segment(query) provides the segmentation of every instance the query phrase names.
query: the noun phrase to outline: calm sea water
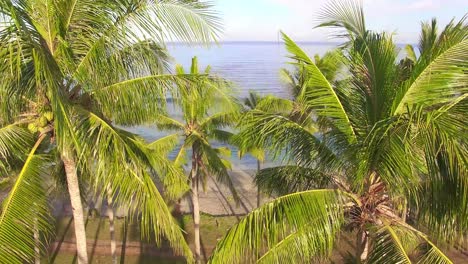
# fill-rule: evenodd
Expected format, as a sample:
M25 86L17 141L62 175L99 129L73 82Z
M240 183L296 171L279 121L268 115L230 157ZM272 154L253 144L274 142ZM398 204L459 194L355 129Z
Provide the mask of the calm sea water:
M180 64L187 69L190 67L192 57L197 56L201 67L211 66L214 73L233 82L235 84L239 97L243 98L248 95L249 89L255 91L262 95L271 94L283 97L288 97L289 93L281 82L279 75L280 69L290 67L288 64L291 60L287 58L287 52L282 42L229 42L208 48L200 47L187 46L179 44L169 44L169 50L171 55L174 59L174 63ZM164 133L158 132L156 128L148 126L139 126L137 127L129 128L129 130L142 136L149 141L153 141L165 135ZM322 55L326 52L336 47L336 45L317 43L300 43L300 46L311 56L318 54ZM256 161L251 157L246 157L240 161L237 157L236 149L233 149L232 160L234 166L246 169L251 169L256 168Z
M204 67L208 65L212 67L213 72L235 83L239 92L239 96L244 97L247 95L249 90L254 90L261 94L272 94L280 96L287 96L288 92L282 87L279 75L280 68L288 67L289 60L283 43L279 42L227 42L210 48L192 47L181 45L173 44L169 46L170 53L174 58L177 63L186 67L190 67L192 57L197 56L200 64ZM335 46L329 44L313 43L301 43L300 46L310 55L318 54L322 55Z

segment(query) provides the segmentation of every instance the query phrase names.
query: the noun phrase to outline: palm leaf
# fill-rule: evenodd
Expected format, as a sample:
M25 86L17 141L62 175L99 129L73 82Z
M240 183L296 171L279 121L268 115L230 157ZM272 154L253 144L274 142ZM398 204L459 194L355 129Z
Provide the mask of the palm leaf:
M8 167L11 166L13 161L18 161L23 159L32 142L32 135L28 131L21 127L16 125L10 125L0 128L0 172L5 173Z
M259 109L267 112L280 113L288 114L293 111L294 106L294 102L290 100L269 95L262 98L258 103L255 109Z
M278 243L268 250L258 259L257 263L305 263L310 261L319 262L328 259L335 246L335 240L339 232L339 225L324 226L320 225L320 221L312 221L308 225L293 231ZM319 222L319 225L314 225L318 222Z
M31 150L21 170L18 175L14 184L7 197L3 202L0 218L0 262L5 263L17 263L32 262L35 256L35 242L33 239L33 233L35 229L49 235L52 231L49 211L45 189L44 177L48 172L49 161L46 157L36 154L37 149L44 138L42 135ZM41 249L44 253L46 250L46 245L42 243Z
M405 46L405 48L406 54L409 59L414 62L417 62L417 57L414 50L413 46L408 44L408 45Z
M266 193L284 195L297 192L326 187L331 182L330 178L319 171L315 169L291 165L286 166L276 167L262 169L255 175L255 184Z
M348 136L349 142L356 142L356 136L348 116L340 100L332 86L319 69L303 50L298 47L288 36L283 33L283 37L288 51L293 59L306 64L304 66L310 74L305 95L307 102L307 106L316 111L317 115L333 119L338 129Z
M148 122L155 121L154 114L163 112L163 108L166 104L166 98L169 93L175 93L174 85L180 83L189 83L193 80L193 76L185 75L152 75L123 81L101 88L96 89L92 91L92 96L96 101L101 111L108 117L120 124L130 125ZM128 107L132 107L132 111L128 111Z
M363 9L361 1L347 0L341 1L335 0L331 0L322 10L319 19L321 22L318 27L332 27L342 29L337 35L337 37L349 37L351 40L350 34L354 34L363 37L367 32Z
M435 245L427 238L427 237L423 236L421 237L425 240L429 247L425 254L421 257L417 263L420 264L452 264L453 262Z
M178 142L178 138L181 136L179 134L175 133L176 134L171 134L164 137L158 139L148 144L148 148L155 150L159 153L166 153L166 155L171 151L174 149Z
M422 105L431 105L449 101L454 97L467 92L466 82L468 81L466 73L468 66L468 56L466 50L468 50L468 34L466 29L466 25L463 18L457 25L449 24L445 30L441 35L439 43L433 40L431 45L425 44L422 51L421 57L416 64L413 75L406 85L404 85L397 95L396 99L394 102L393 112L397 114L404 112L406 107L410 107L415 104Z
M404 247L393 226L387 225L378 230L375 235L373 239L375 241L369 256L368 263L405 263L410 264L412 263L404 248Z
M237 224L233 226L219 243L208 263L220 263L224 262L235 263L253 263L265 254L264 260L268 263L276 263L275 260L285 253L280 243L285 239L285 244L298 247L307 246L306 248L288 248L294 256L305 257L304 261L315 253L329 255L333 238L343 222L342 206L345 198L344 194L333 190L315 190L297 193L281 197L260 207L252 212ZM311 223L319 230L323 231L320 236L308 236L313 234L309 227ZM303 240L310 237L310 241ZM304 250L303 256L299 253Z

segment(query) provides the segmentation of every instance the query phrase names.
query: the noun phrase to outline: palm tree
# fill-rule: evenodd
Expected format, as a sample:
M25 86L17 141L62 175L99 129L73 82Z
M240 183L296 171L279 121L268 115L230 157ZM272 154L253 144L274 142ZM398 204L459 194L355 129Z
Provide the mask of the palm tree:
M254 157L256 158L257 162L257 174L261 169L261 165L265 160L265 151L262 149L254 146L250 146L246 149L242 149L239 150L239 154L242 159L243 154L245 153L249 153ZM252 110L256 109L259 103L263 98L257 93L252 91L250 91L248 97L244 99L244 104L246 108L246 111ZM260 207L261 203L261 196L262 196L260 188L257 185L257 208ZM234 139L234 142L239 141L238 139ZM245 148L245 144L244 147Z
M265 151L262 149L258 147L253 146L249 146L248 149L240 149L238 154L242 157L245 152L247 152L251 155L257 159L257 174L262 168L262 164L265 160ZM247 112L249 110L253 110L257 107L259 103L263 98L257 93L250 91L249 93L249 97L245 98L244 100L244 104L247 108ZM262 200L262 194L259 186L257 186L257 207L260 207ZM239 140L234 140L237 141Z
M79 181L87 181L101 197L107 197L107 189L101 186L111 186L114 205L130 205L129 216L139 214L143 236L148 238L153 234L158 243L163 235L176 250L191 259L191 254L178 227L154 184L148 168L157 169L160 176L173 169L163 158L151 154L141 139L117 128L112 124L132 125L149 119L163 107L152 102L164 102L165 91L171 88L174 82L190 81L190 76L175 76L159 74L166 64L160 56L165 38L186 41L207 42L215 39L220 25L209 4L201 2L134 0L127 1L49 0L0 0L0 75L1 111L0 148L2 173L16 175L16 180L3 204L0 217L0 262L9 263L30 262L35 255L33 233L35 228L49 235L51 230L46 193L43 189L50 165L63 166L66 175L68 190L73 210L78 262L87 263L86 241ZM140 36L151 36L150 40L142 40Z
M354 2L335 2L328 5L321 16L323 22L320 26L337 28L340 36L346 36L348 41L343 47L346 71L339 83L331 83L308 56L288 37L284 35L285 44L293 59L300 62L312 78L308 80L303 103L313 112L313 120L320 129L318 133L312 133L298 122L280 115L259 110L251 111L249 119L244 116L241 135L247 145L256 144L287 155L292 165L262 170L258 178L265 181L257 183L283 196L255 210L233 227L219 243L210 260L211 263L266 263L301 262L327 258L331 255L337 238L343 229L357 236L354 257L357 263L453 263L437 245L465 243L468 227L468 186L466 161L468 157L466 134L468 127L465 116L467 108L468 26L463 18L459 23L452 21L439 32L435 20L430 24L424 24L419 45L420 56L411 63L397 63L398 50L389 34L372 32L366 28L362 7Z
M217 181L227 185L233 194L235 201L239 200L228 172L231 164L222 156L230 156L229 148L223 147L216 148L210 140L215 140L219 142L227 142L231 136L231 132L221 130L235 121L239 106L233 98L229 88L229 84L222 80L209 75L210 67L207 67L204 73L200 74L197 58L193 57L190 74L200 76L197 82L179 86L180 100L174 103L181 108L182 120L168 116L158 116L155 121L159 129L176 132L149 144L151 148L159 150L163 149L167 150L179 145L178 153L174 161L176 165L184 166L187 150L191 150L191 167L188 181L191 185L191 199L193 211L195 255L197 261L200 261L201 250L200 245L200 228L199 189L201 183L205 186L208 179L214 176ZM181 66L177 66L176 72L181 76L186 74Z

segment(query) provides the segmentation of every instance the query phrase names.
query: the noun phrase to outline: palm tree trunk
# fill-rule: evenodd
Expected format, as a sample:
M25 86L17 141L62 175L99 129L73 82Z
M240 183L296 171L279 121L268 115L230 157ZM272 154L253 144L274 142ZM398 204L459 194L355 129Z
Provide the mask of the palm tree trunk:
M406 223L408 210L407 200L405 198L404 200L403 206L402 217L402 221Z
M116 244L115 235L114 213L113 204L112 192L110 188L108 188L108 189L107 204L107 212L109 219L110 240L111 249L112 263L117 264Z
M368 235L366 231L360 231L358 232L357 243L357 253L356 257L363 263L367 260L369 251L369 242Z
M261 204L261 192L259 187L257 184L257 208L259 208ZM259 160L257 160L257 174L261 169L261 161Z
M200 263L201 252L200 237L200 213L199 204L198 181L198 176L197 157L195 149L192 155L192 163L191 180L192 194L191 196L193 208L194 235L195 253L195 258L197 263Z
M38 219L36 217L34 227L34 239L35 245L34 243L35 259L35 264L40 264L41 260L40 245L40 238L39 231L37 223Z
M66 174L68 189L71 203L74 222L75 233L77 254L78 264L87 264L88 262L87 248L83 209L80 192L78 180L76 164L73 155L70 150L65 150L62 156L62 161L63 161Z

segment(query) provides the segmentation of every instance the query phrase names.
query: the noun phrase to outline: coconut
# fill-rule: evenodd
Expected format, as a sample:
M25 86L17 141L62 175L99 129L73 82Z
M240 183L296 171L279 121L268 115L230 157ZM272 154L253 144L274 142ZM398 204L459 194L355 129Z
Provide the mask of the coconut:
M37 121L37 123L39 127L43 127L47 126L48 122L47 118L45 116L41 116Z
M53 112L49 111L45 112L43 115L47 120L48 121L50 122L53 121L54 117Z
M27 127L30 132L35 133L38 131L38 127L33 123L28 124L28 127Z

